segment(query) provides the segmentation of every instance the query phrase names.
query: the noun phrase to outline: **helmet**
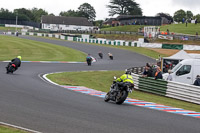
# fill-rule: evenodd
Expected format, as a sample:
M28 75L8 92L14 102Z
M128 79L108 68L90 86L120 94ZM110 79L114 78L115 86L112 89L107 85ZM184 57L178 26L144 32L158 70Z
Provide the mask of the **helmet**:
M21 61L21 56L17 56L17 59L18 57Z
M131 75L131 71L126 71L125 74L127 74Z

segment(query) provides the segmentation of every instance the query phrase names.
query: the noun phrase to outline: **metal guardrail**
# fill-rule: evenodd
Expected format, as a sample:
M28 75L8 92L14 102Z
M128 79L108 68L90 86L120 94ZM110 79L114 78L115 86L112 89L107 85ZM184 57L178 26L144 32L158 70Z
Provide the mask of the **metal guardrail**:
M168 88L166 93L168 94L165 96L169 97L182 100L189 102L196 103L196 104L200 104L200 87L192 85L185 84L176 82L170 82L169 80L167 87Z
M132 76L134 80L134 84L136 89L139 90L151 93L168 97L180 100L197 104L200 104L200 87L192 85L185 84L171 81L157 80L155 80L151 78L144 78L137 74L132 73Z
M152 93L155 94L165 96L166 94L167 86L167 82L163 80L158 80L160 79L155 80L154 78L150 78L144 77L146 78L140 77L139 80L139 90Z
M138 75L142 74L143 70L144 72L145 67L135 67L127 69L127 71L130 71L135 74L140 74Z

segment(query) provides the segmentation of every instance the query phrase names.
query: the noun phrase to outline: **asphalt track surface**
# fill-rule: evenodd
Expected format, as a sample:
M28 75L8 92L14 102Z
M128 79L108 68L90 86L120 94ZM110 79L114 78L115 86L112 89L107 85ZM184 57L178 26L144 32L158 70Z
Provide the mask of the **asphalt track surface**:
M102 98L87 95L65 89L43 81L38 76L47 73L65 71L97 70L123 70L131 66L142 66L147 62L154 62L154 60L138 54L128 51L104 47L90 45L70 42L31 37L22 37L25 38L66 46L83 51L83 52L92 54L96 58L99 50L105 53L110 52L114 54L114 60L110 61L107 56L102 60L99 61L91 66L87 66L86 64L61 64L31 63L23 63L21 68L13 74L6 74L5 69L6 63L0 62L0 121L35 130L46 133L123 133L121 132L130 133L200 133L200 120L196 118L173 114L131 105L127 104L117 105L111 102L105 103Z

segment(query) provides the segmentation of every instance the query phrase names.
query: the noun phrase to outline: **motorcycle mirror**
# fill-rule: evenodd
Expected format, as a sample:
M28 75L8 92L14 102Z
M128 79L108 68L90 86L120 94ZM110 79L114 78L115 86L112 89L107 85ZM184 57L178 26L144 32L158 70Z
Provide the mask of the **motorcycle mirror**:
M117 79L114 75L114 79L116 80Z

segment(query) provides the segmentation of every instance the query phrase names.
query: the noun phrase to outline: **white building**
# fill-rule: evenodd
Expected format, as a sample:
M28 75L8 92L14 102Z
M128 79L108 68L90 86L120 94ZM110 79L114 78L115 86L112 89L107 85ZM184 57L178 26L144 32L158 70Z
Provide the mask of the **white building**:
M41 20L42 28L43 29L47 29L52 31L67 30L89 30L87 31L93 30L93 24L90 22L89 22L87 18L81 17L71 17L55 16L42 16Z

